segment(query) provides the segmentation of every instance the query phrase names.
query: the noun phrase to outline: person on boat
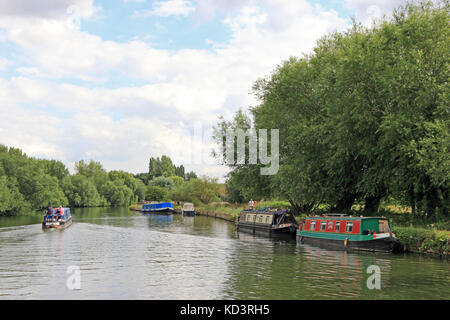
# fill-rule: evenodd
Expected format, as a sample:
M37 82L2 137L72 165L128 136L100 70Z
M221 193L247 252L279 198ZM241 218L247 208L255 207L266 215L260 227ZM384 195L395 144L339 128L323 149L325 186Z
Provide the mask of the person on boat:
M47 217L51 220L53 219L54 211L53 207L50 204L47 208L46 213Z
M251 199L249 202L249 206L252 211L254 206L254 201Z
M64 210L62 206L61 205L58 209L58 218L60 219L62 218L64 214Z

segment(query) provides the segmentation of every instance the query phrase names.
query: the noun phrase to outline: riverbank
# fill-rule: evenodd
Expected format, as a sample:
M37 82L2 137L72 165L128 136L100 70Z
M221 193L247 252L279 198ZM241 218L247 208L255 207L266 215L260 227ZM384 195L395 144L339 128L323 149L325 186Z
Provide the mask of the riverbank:
M423 228L411 226L407 227L404 226L392 225L392 231L396 236L400 243L402 252L418 254L430 256L439 257L446 259L450 258L450 231ZM246 208L245 206L226 203L214 203L212 204L195 206L196 214L198 215L212 217L224 220L231 222L235 222L237 217L242 210ZM136 211L141 211L141 205L132 205L129 209ZM175 208L176 213L181 213L181 209Z
M403 252L407 252L427 255L438 256L442 258L448 259L450 255L450 231L429 229L410 227L405 227L393 226L391 231L395 234L401 245Z

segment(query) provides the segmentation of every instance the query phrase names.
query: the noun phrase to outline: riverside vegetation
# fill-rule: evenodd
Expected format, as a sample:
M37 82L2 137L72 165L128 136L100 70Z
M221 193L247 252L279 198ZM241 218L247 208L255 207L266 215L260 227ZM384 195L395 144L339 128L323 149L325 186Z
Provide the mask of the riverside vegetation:
M75 174L71 175L62 162L29 158L18 149L0 146L0 215L20 215L42 209L48 205L93 206L128 206L144 199L163 201L187 201L195 203L197 211L226 214L234 218L249 199L276 199L259 205L290 207L297 217L312 213L343 212L350 214L381 215L391 218L393 230L407 251L436 254L448 257L450 240L449 225L450 122L449 101L449 2L406 4L395 10L390 18L383 18L371 27L365 27L355 22L352 28L344 32L330 34L319 40L311 54L300 57L292 57L277 67L270 76L256 80L253 91L260 103L250 108L250 116L240 109L231 122L221 118L214 128L214 137L218 145L225 145L224 137L228 129L279 129L280 143L279 172L271 176L260 176L260 165L226 163L225 154L214 153L218 160L230 167L225 187L210 177L199 177L193 172L186 173L183 166L175 166L169 157L150 158L148 172L134 175L123 171L105 171L100 163L79 161L75 166Z

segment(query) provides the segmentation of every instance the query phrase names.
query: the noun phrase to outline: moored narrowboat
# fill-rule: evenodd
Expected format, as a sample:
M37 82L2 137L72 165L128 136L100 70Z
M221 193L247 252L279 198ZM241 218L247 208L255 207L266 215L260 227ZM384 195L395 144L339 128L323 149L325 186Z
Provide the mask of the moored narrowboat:
M52 211L47 211L46 215L43 217L42 228L45 229L64 229L71 225L72 223L72 217L70 213L70 208L58 208L54 209L50 210Z
M173 213L174 210L173 205L171 202L160 202L162 203L156 202L158 203L143 203L141 211L144 213L162 213L169 214Z
M321 216L313 216L307 217L303 223L300 223L297 232L297 240L302 243L323 246L334 249L371 251L390 252L396 252L399 248L399 243L395 236L391 231L390 226L389 219L382 217L356 217L339 214L329 214Z
M239 230L254 232L260 231L269 233L270 234L289 234L295 236L295 231L297 227L297 223L292 213L288 210L282 210L267 208L263 208L258 210L245 210L241 212L236 223L238 231Z

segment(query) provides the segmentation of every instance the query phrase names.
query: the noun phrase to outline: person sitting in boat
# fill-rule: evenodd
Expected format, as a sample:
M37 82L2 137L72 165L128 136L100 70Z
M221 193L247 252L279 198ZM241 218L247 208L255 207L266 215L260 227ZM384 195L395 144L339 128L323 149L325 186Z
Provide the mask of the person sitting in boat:
M54 210L52 206L50 205L49 205L46 211L46 215L48 219L52 220L54 215Z
M62 218L64 214L64 210L62 206L60 206L57 210L58 220Z

